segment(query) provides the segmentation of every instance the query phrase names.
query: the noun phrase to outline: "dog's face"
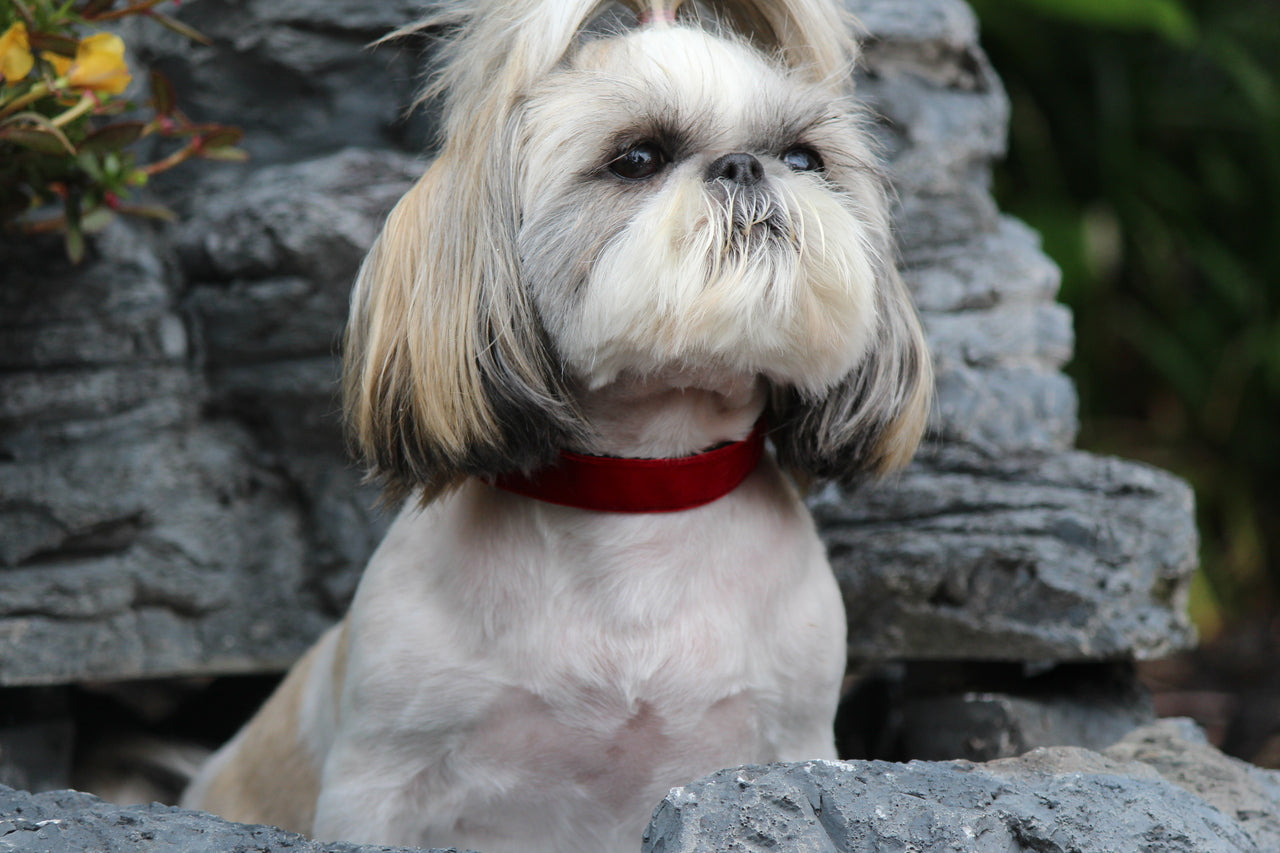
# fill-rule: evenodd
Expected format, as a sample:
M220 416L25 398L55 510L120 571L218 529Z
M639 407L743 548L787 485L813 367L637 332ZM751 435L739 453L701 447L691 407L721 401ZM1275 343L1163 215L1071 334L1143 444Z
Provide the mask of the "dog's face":
M624 373L651 374L673 369L718 369L765 376L775 384L825 394L863 358L876 328L875 286L887 261L879 186L856 121L832 93L776 67L745 45L690 28L645 28L628 36L591 42L531 92L522 111L517 163L522 218L517 242L523 278L558 357L574 377L595 388Z
M618 379L688 373L760 377L769 383L771 436L783 465L814 475L850 480L903 465L916 446L927 416L932 378L918 320L894 268L887 193L846 90L850 59L835 8L820 0L717 0L726 20L757 21L776 49L767 55L744 37L694 23L646 25L624 32L584 34L599 0L504 0L466 26L446 67L446 139L440 157L391 215L356 284L346 342L345 391L351 433L367 462L401 492L419 488L429 497L467 474L490 475L544 465L563 446L591 433L575 395Z

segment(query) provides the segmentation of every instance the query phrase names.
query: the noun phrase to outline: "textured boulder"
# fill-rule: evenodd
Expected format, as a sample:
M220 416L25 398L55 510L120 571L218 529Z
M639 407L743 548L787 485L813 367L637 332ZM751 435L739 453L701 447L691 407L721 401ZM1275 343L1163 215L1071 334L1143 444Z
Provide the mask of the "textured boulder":
M424 853L403 848L316 842L278 828L231 823L208 814L159 805L118 807L83 793L65 790L35 795L0 786L0 849L8 853L145 853L229 853L233 851L263 853Z
M1280 775L1227 757L1208 745L1195 727L1184 721L1165 721L1136 730L1115 746L1100 752L1064 747L1037 750L1019 758L988 762L810 762L724 770L670 793L656 809L641 848L648 853L717 853L721 851L785 850L794 853L842 853L901 850L995 853L1061 851L1084 853L1149 850L1165 853L1269 853L1280 848ZM230 823L207 814L158 805L119 807L78 792L62 791L33 795L0 786L0 849L17 853L49 853L182 850L196 853L244 850L259 853L391 853L392 848L316 842L275 828Z
M145 22L130 22L125 38L144 60L167 74L180 94L184 108L200 119L234 124L247 130L244 145L258 163L289 162L321 155L348 146L383 148L399 144L417 148L426 139L428 117L407 118L406 111L420 86L419 45L371 47L372 42L417 19L433 4L427 0L370 3L357 0L187 0L177 14L212 40L209 45L194 45L181 36Z
M1194 727L1173 721L1138 730L1112 749L1100 753L1067 747L1036 750L1022 757L981 764L962 762L811 762L725 770L669 794L656 810L643 847L646 853L706 853L778 849L801 853L902 850L1008 853L1012 851L1072 851L1080 853L1150 850L1166 853L1266 853L1280 846L1276 815L1280 813L1280 775L1223 756L1205 744Z
M1196 562L1196 542L1190 490L1173 476L1144 465L1076 452L994 458L951 449L921 458L897 479L847 496L832 488L816 494L810 502L827 542L849 613L851 655L864 659L890 658L1020 660L1071 660L1158 656L1189 644L1194 636L1184 611L1187 584Z

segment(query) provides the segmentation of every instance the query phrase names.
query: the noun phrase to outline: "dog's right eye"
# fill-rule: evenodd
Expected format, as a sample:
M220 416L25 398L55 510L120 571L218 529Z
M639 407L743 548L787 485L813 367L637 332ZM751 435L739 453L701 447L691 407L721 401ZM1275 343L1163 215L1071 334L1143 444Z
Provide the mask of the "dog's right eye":
M630 180L643 180L655 175L667 164L666 153L656 145L645 141L631 146L608 164L609 170L615 175Z

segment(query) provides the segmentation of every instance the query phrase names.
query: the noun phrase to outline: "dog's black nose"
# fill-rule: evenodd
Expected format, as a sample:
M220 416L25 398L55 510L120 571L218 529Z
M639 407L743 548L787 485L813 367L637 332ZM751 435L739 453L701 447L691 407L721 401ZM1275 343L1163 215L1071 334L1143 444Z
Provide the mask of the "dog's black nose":
M756 157L748 153L731 153L719 157L708 166L706 176L707 181L723 179L731 183L747 186L753 185L761 181L764 174L762 165Z

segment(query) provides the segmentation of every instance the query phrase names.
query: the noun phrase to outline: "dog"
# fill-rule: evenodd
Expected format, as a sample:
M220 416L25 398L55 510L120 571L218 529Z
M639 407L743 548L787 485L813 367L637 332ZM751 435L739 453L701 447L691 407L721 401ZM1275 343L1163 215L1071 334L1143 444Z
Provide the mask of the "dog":
M832 727L846 662L843 601L797 483L825 479L852 485L904 466L919 442L931 409L931 362L912 301L895 269L890 195L849 83L856 47L831 0L630 0L477 0L454 4L428 22L431 33L448 32L431 95L443 98L442 150L392 212L357 276L344 346L344 403L354 448L403 507L365 571L348 614L298 662L256 717L199 772L183 805L327 839L394 845L469 847L489 853L636 851L653 807L670 790L717 769L747 763L836 758Z

